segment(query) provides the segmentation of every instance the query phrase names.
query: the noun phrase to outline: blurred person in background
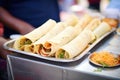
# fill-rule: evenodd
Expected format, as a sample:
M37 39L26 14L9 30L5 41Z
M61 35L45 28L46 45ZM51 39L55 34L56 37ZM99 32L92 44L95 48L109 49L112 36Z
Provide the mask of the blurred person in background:
M107 8L112 8L119 9L120 11L120 5L119 0L109 0L110 2Z
M119 16L120 12L120 5L119 0L110 0L109 4L105 10L107 12L108 12L109 15L107 16L112 17L117 19L120 18L120 14Z
M3 47L3 45L7 40L2 37L3 33L3 26L1 22L0 25L0 60L1 58L6 59L6 51Z
M59 2L60 10L65 12L69 12L70 11L70 7L74 5L78 4L78 0L59 0Z
M88 0L89 4L89 8L95 10L100 11L100 1L102 0Z
M4 28L4 33L2 34L0 34L1 35L0 38L0 80L7 80L7 76L6 59L5 61L6 57L6 56L8 52L3 48L3 44L7 41L5 38L9 38L11 36L9 35L16 34L23 34L23 35L31 31L35 28L39 27L41 25L49 19L52 19L56 21L56 22L60 21L59 13L59 9L58 0L0 0L0 22L3 24Z
M67 19L72 13L71 8L73 5L77 5L79 1L80 0L59 0L59 4L60 12L60 20L63 21Z
M4 37L9 38L10 35L13 34L25 34L31 31L35 28L39 26L49 19L53 19L58 22L59 20L60 22L59 14L59 10L58 1L56 0L0 0L0 20L4 25Z
M2 37L3 33L2 35L3 31L3 29L2 31L3 27L4 26L0 25L0 80L8 80L7 77L7 65L6 67L7 63L6 65L6 60L5 60L8 52L3 48L3 45L7 40Z
M102 12L103 14L107 19L105 19L105 21L109 21L109 24L113 26L114 27L118 27L120 25L119 20L120 22L120 5L119 0L110 0L108 5L104 11Z

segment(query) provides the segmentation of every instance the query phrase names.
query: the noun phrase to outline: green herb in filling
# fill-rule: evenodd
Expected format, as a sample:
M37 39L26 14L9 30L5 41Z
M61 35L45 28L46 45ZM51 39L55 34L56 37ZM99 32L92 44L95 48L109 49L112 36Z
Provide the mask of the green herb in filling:
M109 67L109 65L103 62L97 62L100 64L104 67Z
M24 45L30 44L33 43L29 40L26 40L24 43Z
M52 49L47 49L42 46L39 46L45 50L45 52L50 52L51 50Z
M65 56L65 51L63 49L59 55L59 58L64 58L65 57L64 54Z
M45 49L46 52L50 52L52 50L50 49Z
M93 71L95 72L102 72L102 68L98 68Z

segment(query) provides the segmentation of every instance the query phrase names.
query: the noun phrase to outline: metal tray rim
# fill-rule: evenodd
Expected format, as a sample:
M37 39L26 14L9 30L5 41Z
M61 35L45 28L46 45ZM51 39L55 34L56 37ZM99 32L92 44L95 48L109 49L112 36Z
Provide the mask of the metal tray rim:
M109 32L107 33L103 36L97 40L85 50L80 54L76 57L72 59L59 59L50 57L46 57L36 54L35 54L28 52L17 50L14 49L8 46L9 45L13 43L16 39L8 41L9 42L4 43L4 45L3 45L5 49L13 52L22 54L32 56L43 59L57 62L72 62L76 61L80 59L87 54L88 54L91 49L103 39L116 30L116 28L114 28Z

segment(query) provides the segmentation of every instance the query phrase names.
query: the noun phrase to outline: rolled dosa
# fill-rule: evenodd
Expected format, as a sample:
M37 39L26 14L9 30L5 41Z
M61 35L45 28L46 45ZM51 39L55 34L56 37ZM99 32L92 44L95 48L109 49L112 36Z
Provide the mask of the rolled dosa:
M34 50L33 46L34 48L34 46L30 44L31 45L24 45L23 51L27 52L31 52L31 54Z
M53 56L55 52L60 46L64 45L70 41L74 38L79 34L80 34L80 33L88 24L92 19L93 18L89 15L85 15L85 17L84 15L76 25L74 28L74 30L71 30L71 28L69 32L69 29L66 29L66 30L56 36L56 37L49 41L45 41L47 42L43 45L44 47L41 51L41 55L46 56L51 56L52 55ZM68 37L68 39L66 38ZM66 36L67 34L67 37Z
M67 44L59 48L60 49L56 51L55 56L56 58L71 59L75 57L81 53L88 45L94 38L95 40L95 36L92 31L88 30L85 30L82 32L74 39Z
M101 22L100 19L94 18L96 19L94 19L86 26L85 30L89 30L93 31L99 26Z
M67 19L62 22L64 22L69 26L74 26L78 23L79 19L76 15L72 14L67 18Z
M13 47L14 48L18 50L21 50L21 47L27 44L30 44L34 42L40 38L44 35L56 25L56 21L55 21L51 19L49 19L49 20L44 23L44 24L39 27L35 29L29 33L17 39L14 44Z
M112 29L108 23L104 22L103 22L93 31L96 36L97 40L98 39L106 33L110 31Z
M45 43L47 39L48 40L52 38L62 31L67 27L67 26L68 25L63 22L58 22L60 23L57 23L55 27L51 29L48 33L35 42L31 45L34 45L34 52L32 53L36 53L40 54L40 49L41 51L42 46L44 43L44 41Z
M84 15L84 16L80 18L79 22L75 25L76 31L77 33L78 31L78 34L84 30L84 29L92 20L93 19L92 16L91 16L87 14Z
M67 43L77 36L76 31L75 33L75 28L73 27L68 27L66 28L60 33L51 39L45 42L45 45L44 43L43 47L41 51L41 55L44 56L54 56L54 54L58 49L58 48Z

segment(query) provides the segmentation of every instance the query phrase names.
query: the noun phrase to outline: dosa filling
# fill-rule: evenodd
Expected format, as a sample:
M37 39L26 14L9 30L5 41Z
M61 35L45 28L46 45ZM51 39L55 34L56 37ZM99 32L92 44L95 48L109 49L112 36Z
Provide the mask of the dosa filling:
M69 56L65 50L60 50L59 56L58 54L57 56L58 58L62 58L65 59L69 58Z
M50 55L49 54L50 51L51 53L51 45L52 44L49 43L45 44L45 46L42 46L41 51L40 50L41 55L46 56Z
M49 56L49 52L51 52L51 48L48 49L42 46L42 48L40 52L42 56Z
M22 48L24 45L28 45L32 43L31 40L27 39L23 40L25 41L20 41L20 46L18 47Z

